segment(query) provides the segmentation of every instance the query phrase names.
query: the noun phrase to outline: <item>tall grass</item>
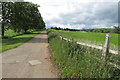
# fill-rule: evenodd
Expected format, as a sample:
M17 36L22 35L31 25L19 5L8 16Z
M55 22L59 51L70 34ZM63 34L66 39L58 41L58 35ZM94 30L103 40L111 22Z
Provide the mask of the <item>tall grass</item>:
M120 71L117 69L109 65L107 61L102 61L101 57L102 51L96 49L88 48L88 47L76 44L76 42L72 41L74 42L65 41L60 39L59 37L59 33L54 31L49 30L48 32L49 36L49 40L50 46L53 52L53 57L56 61L55 62L56 65L60 67L62 71L61 72L62 78L113 78L120 77L119 74ZM114 74L115 73L117 74Z

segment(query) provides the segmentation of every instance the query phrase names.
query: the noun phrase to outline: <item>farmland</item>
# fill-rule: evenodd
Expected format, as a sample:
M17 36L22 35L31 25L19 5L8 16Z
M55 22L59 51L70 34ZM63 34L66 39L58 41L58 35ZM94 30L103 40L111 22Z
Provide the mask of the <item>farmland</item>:
M59 32L60 32L62 36L69 38L75 39L75 40L87 43L91 44L100 45L98 46L103 46L105 42L105 38L106 34L104 33L89 32L81 31L63 31L59 30ZM111 35L110 44L110 48L116 50L118 50L118 46L120 46L120 42L119 44L118 39L119 34L115 34L113 32Z
M49 40L50 46L53 52L53 58L55 59L55 63L61 70L61 77L64 78L116 78L120 77L119 74L120 74L120 70L110 65L109 66L109 62L117 63L115 62L118 61L117 65L118 63L119 65L119 57L116 55L112 55L114 54L109 55L109 56L107 61L102 61L101 57L102 55L102 51L100 50L95 49L80 45L76 44L76 42L72 42L61 40L59 36L61 35L61 34L57 32L59 31L52 30L48 30Z
M0 5L1 5L0 9L1 13L0 17L1 17L0 23L1 27L0 32L1 30L0 41L0 49L1 61L0 59L2 65L0 71L2 71L2 74L0 74L0 77L7 78L36 78L43 78L47 79L64 80L82 80L87 79L85 80L94 79L99 80L103 79L108 80L120 80L120 40L119 42L120 29L118 17L117 12L119 15L120 8L117 6L120 5L117 1L111 2L102 1L92 2L88 0L87 1L77 0L72 0L68 1L64 0L61 1L53 0L52 1L48 0L43 1L43 0L35 2L35 0L28 0L26 3L26 0L22 0L22 2L19 0L5 0L8 2L1 1ZM42 10L42 15L41 13Z
M118 33L119 35L120 31L120 28L116 26L113 27L115 28L102 28L88 29L75 29L65 28L55 27L51 27L51 29L59 30L70 31L82 31L89 32L93 32L106 33Z
M81 29L80 31L93 32L106 33L120 33L120 28L119 27L116 27L112 28L104 28L92 29Z

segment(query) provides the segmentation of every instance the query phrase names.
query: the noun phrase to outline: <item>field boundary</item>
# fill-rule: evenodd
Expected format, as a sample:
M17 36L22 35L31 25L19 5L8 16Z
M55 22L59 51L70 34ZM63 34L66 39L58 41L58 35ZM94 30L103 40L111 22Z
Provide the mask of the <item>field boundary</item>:
M103 49L103 47L95 45L92 45L80 42L76 42L77 44L89 47L94 48L101 50ZM116 64L109 62L109 64L117 68L118 69L120 69L120 66ZM61 39L67 41L71 41L72 43L72 40L67 38L65 38L61 36L60 37ZM114 54L118 54L118 51L115 51L110 49L110 51L109 49L110 53Z
M93 48L95 48L101 50L104 48L101 46L93 45L81 42L75 42L78 44L86 46ZM113 50L109 49L110 53L114 54L118 54L118 51ZM73 40L60 36L61 39L68 41L72 41Z

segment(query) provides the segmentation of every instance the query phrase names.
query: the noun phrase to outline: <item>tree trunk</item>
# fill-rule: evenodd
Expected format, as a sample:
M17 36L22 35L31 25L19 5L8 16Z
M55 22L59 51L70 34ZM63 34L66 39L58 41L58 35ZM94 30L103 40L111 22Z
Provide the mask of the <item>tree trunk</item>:
M4 21L5 20L4 17L5 13L4 8L5 10L4 4L6 3L2 3L2 20L3 18L2 22L2 26L1 30L2 32L1 37L4 38L4 30L5 32Z
M1 34L2 38L4 38L4 34L5 28L4 27L4 23L2 23L2 36Z
M27 30L29 29L24 29L24 33L27 33Z

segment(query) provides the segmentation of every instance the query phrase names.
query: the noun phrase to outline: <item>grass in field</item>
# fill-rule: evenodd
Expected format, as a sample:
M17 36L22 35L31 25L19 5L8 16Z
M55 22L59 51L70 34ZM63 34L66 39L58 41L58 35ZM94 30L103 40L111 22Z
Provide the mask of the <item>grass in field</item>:
M9 29L5 31L5 37L12 37L17 35L22 34L22 32L18 33L13 31L14 30Z
M112 78L119 77L120 79L119 73L120 75L120 70L119 70L115 68L114 68L107 63L107 61L105 61L105 62L101 60L101 57L102 51L96 49L88 48L89 47L79 45L74 42L70 42L62 40L58 37L59 33L49 30L51 31L48 31L49 36L49 40L50 46L53 52L53 57L55 60L55 64L61 68L61 77L64 78Z
M62 36L75 39L79 41L80 41L92 44L103 46L105 42L105 38L106 34L104 33L100 33L90 32L76 31L59 31L62 35ZM120 44L118 44L118 39L118 34L113 34L112 32L110 40L110 43L111 47L110 45L111 49L119 50L118 49L118 45L120 46Z
M14 32L11 30L9 32L8 30L5 34L5 36L9 37L7 38L3 38L2 41L2 50L0 52L3 52L8 50L11 49L15 48L23 44L28 41L34 37L39 33L42 31L35 31L31 33L27 34L18 34Z

